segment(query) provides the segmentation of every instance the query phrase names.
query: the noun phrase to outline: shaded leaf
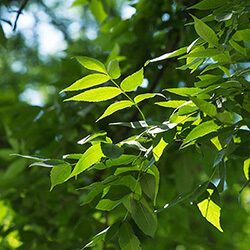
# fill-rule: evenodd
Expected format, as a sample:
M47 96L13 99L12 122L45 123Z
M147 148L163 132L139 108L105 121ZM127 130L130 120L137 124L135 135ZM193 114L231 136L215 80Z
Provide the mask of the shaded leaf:
M112 79L116 79L120 77L121 75L119 64L117 60L112 60L108 65L108 73Z
M111 159L114 159L120 157L123 153L123 149L120 147L114 144L108 143L101 143L101 148L104 155Z
M145 234L150 236L153 237L156 231L157 227L157 219L155 215L144 205L140 202L133 199L130 200L131 211L131 215L133 219L137 225Z
M63 165L58 165L53 167L50 173L51 185L50 191L52 190L54 186L62 183L66 181L70 175L71 173L72 168L71 167L69 164L61 164Z
M101 1L99 0L91 0L90 9L95 18L100 22L98 23L102 23L107 17L107 16L106 12L105 12Z
M119 233L119 244L122 250L139 250L141 249L140 244L140 242L134 233L129 223L124 221L120 228Z
M210 103L195 97L190 97L190 98L195 105L202 111L212 117L216 116L217 112L216 106Z

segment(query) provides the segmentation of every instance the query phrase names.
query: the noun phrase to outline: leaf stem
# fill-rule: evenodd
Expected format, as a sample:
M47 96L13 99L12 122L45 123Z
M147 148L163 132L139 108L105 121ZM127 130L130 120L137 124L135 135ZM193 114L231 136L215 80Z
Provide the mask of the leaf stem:
M133 99L129 97L125 91L111 78L110 79L115 86L120 89L125 96L132 102L137 109L141 115L144 121L146 122L146 119L142 111L137 104L138 103L135 103Z

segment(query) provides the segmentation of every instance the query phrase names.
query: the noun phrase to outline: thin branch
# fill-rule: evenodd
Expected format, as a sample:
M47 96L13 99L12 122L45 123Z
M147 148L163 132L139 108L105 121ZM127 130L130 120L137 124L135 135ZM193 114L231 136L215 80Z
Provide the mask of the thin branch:
M19 18L19 17L22 13L23 10L27 4L29 0L24 0L20 8L17 12L17 14L14 24L13 31L15 31L17 26L17 22Z

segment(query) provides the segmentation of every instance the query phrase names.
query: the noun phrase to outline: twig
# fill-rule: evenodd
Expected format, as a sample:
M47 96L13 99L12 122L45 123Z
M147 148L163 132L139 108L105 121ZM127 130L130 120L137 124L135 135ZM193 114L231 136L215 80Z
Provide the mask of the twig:
M22 12L29 0L24 0L20 8L17 12L17 14L14 24L13 31L15 31L17 26L17 22L19 18L20 14L22 14Z

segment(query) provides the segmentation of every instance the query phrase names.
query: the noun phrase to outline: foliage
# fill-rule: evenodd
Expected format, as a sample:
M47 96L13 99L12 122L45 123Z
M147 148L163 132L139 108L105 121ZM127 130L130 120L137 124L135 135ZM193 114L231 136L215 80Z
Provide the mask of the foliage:
M163 249L181 244L199 249L200 243L191 237L186 239L185 235L190 229L205 222L200 222L202 216L216 228L215 238L224 237L217 249L239 245L245 250L246 242L229 244L230 234L225 233L231 229L223 219L223 210L230 217L231 211L240 211L240 207L236 204L237 194L229 195L229 199L234 200L230 208L222 203L228 204L225 194L238 185L238 175L244 172L246 179L240 194L249 182L249 85L247 80L249 48L248 9L245 1L210 1L204 0L190 8L212 12L201 18L192 15L193 22L187 25L193 25L198 37L183 47L153 59L143 58L146 63L131 62L128 67L118 51L115 37L132 34L121 34L126 28L118 26L129 25L126 21L121 21L113 27L113 18L106 22L107 15L101 1L91 1L90 8L108 39L112 37L115 44L105 64L96 59L86 56L77 57L78 62L86 69L94 72L76 81L68 87L60 86L67 95L66 101L98 102L97 106L84 106L94 110L100 105L105 108L103 113L87 115L88 120L97 118L104 130L90 135L79 141L79 146L70 147L72 139L69 128L73 128L77 122L74 117L78 107L68 102L62 105L69 105L70 115L65 114L58 122L63 139L49 147L37 145L43 140L42 136L31 144L38 152L25 145L29 153L42 155L45 147L46 158L30 157L20 148L22 144L13 138L7 122L6 129L9 133L8 142L13 148L13 153L21 152L24 159L17 157L18 167L9 167L2 179L8 179L12 173L17 179L20 166L25 167L27 158L36 161L32 164L30 184L35 183L34 176L39 179L43 176L37 166L50 167L51 194L59 188L61 196L67 193L66 199L72 196L81 197L77 200L84 206L80 214L76 203L66 204L67 209L58 207L60 217L66 221L64 226L60 225L62 231L60 244L64 245L63 234L67 232L67 220L74 220L73 227L83 228L81 221L93 225L96 235L83 247L110 248L133 249L151 249L155 245L153 237L160 241L159 249ZM181 63L173 61L177 69L171 69L167 73L176 72L172 77L183 74L188 81L185 87L175 86L167 87L163 79L160 83L156 82L157 88L146 93L142 92L140 87L146 77L153 75L156 70L154 63L158 64L177 56ZM62 152L66 154L58 160L47 156L50 151L61 144L55 158ZM151 9L143 0L136 5L139 12ZM34 107L29 107L28 112L34 112L31 121L40 120ZM43 227L27 229L44 236ZM57 122L49 116L49 111L43 119L50 118L52 130ZM56 204L58 198L55 194L46 198ZM213 245L207 240L203 249L213 249ZM89 1L75 1L74 6L85 5ZM126 112L134 117L117 115L118 112ZM124 117L125 121L114 122L114 118ZM87 226L80 232L89 236ZM28 133L33 134L40 129L35 128ZM188 216L195 216L193 221L188 221ZM36 247L42 243L33 243L32 248ZM165 237L169 237L169 243L164 243ZM44 249L53 248L53 245L44 246ZM82 109L82 118L87 116ZM67 181L66 185L55 186ZM238 212L243 219L244 212ZM79 92L72 96L71 91ZM234 225L233 219L228 225ZM93 125L96 132L98 125ZM225 231L224 236L218 231ZM135 47L140 43L136 40ZM207 234L206 227L202 230ZM104 101L111 102L109 106ZM105 122L110 123L110 129ZM102 228L100 233L96 228ZM176 226L178 219L181 223ZM160 87L164 88L160 94ZM147 100L147 104L140 103ZM74 129L72 133L79 133ZM9 207L3 203L2 207ZM133 109L137 112L135 117ZM142 118L137 118L138 113ZM61 114L60 108L57 114Z

